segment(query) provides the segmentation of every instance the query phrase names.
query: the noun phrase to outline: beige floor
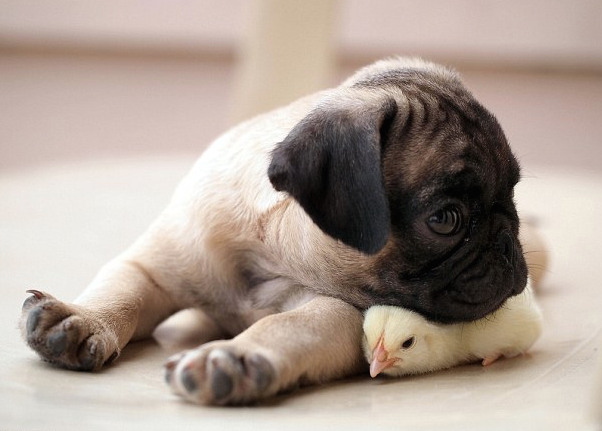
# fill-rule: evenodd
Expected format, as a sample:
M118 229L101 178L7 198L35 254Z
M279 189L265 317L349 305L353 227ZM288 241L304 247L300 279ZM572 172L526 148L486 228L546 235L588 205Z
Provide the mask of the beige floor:
M521 214L537 221L550 246L551 268L538 294L545 314L545 331L528 357L501 361L487 368L472 365L423 376L396 380L371 379L367 376L303 390L276 399L267 404L248 408L213 408L188 405L171 395L162 380L161 365L167 354L153 341L130 345L116 365L96 374L76 373L55 369L39 361L20 339L16 324L26 289L35 288L48 291L65 300L73 299L101 264L119 252L141 232L165 204L174 185L192 163L191 159L176 156L159 159L111 160L33 168L0 175L0 431L54 430L247 429L418 429L497 430L520 429L602 429L593 422L594 406L602 407L602 268L600 252L602 209L602 175L527 166L528 175L516 191Z

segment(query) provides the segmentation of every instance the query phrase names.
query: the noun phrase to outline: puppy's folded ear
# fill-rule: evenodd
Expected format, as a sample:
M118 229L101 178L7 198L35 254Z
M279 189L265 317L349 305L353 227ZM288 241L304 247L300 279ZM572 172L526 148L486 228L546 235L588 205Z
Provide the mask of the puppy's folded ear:
M390 230L390 214L381 171L381 135L396 115L397 105L392 98L375 101L364 102L356 100L347 103L333 104L316 108L294 127L287 137L274 148L268 172L269 178L276 190L285 191L295 198L320 229L332 237L365 253L374 254L384 247Z

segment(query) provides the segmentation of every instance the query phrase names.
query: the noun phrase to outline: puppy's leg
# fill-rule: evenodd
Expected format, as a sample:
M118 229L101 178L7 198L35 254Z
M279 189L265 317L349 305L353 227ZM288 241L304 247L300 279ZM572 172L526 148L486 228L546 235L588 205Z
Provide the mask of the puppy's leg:
M357 373L366 368L361 349L362 325L362 313L352 306L338 299L318 297L299 308L263 318L232 340L212 342L173 357L166 365L166 378L174 392L193 402L216 404L242 404L256 401L297 385L323 382Z
M62 367L78 370L97 370L104 364L115 359L130 339L148 337L158 323L176 310L175 302L154 280L144 267L132 260L118 259L104 267L92 283L73 304L66 304L45 293L38 291L29 291L33 295L24 302L20 324L21 332L28 345L36 351L43 359Z
M200 309L187 309L170 317L160 324L153 332L153 337L165 351L174 353L193 348L210 341L227 338L227 334L217 324L214 319L209 316Z

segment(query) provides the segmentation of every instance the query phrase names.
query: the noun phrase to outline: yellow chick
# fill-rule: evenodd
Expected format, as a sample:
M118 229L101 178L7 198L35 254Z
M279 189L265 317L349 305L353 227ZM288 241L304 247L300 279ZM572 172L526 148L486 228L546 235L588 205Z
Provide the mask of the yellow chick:
M499 310L475 322L446 325L430 322L420 315L404 308L387 306L374 306L366 310L363 327L365 336L363 346L365 356L370 364L370 376L375 377L381 373L392 376L424 373L447 368L460 364L481 360L483 365L489 365L502 356L510 358L526 352L538 338L542 329L542 313L536 302L529 282L524 291L519 295L509 298Z

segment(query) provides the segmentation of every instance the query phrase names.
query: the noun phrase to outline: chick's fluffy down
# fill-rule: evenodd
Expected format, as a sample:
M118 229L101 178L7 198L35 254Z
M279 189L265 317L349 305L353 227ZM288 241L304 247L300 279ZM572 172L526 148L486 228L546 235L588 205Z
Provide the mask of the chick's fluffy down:
M501 356L512 357L526 352L538 338L542 329L542 315L533 295L530 284L522 293L514 297L509 298L499 310L477 321L450 325L443 325L430 322L415 312L398 307L382 306L374 306L366 311L363 326L365 336L363 347L366 358L372 365L371 370L377 369L388 375L396 376L423 373L451 367L463 363L483 360L483 365L488 365ZM372 364L376 361L382 364Z

